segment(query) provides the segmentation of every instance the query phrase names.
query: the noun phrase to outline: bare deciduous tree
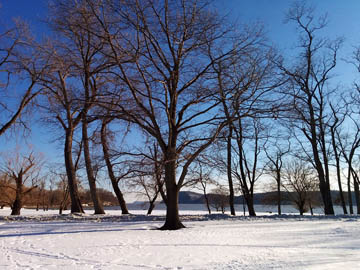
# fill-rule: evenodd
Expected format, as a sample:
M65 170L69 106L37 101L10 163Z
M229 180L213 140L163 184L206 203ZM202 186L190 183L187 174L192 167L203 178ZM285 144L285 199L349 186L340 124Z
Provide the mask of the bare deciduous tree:
M307 142L311 150L311 155L307 155L317 172L318 176L320 191L322 196L324 207L324 211L326 215L334 215L334 210L331 196L330 187L329 156L327 136L329 135L326 111L329 110L328 105L329 96L335 89L330 89L330 76L336 65L337 54L342 42L341 38L333 41L321 37L319 32L326 27L327 21L326 15L317 19L312 8L307 7L305 3L298 1L294 5L289 11L287 15L287 21L295 23L300 33L299 45L300 51L294 65L287 65L281 62L278 64L288 81L286 93L293 104L291 116L292 127L301 133ZM306 148L303 143L302 147ZM295 62L292 58L291 62Z
M221 211L224 214L226 210L226 206L227 208L229 206L228 193L229 193L225 186L219 185L219 186L212 190L208 197L210 205L217 211Z
M24 200L27 195L37 188L37 183L40 179L41 158L36 156L32 151L28 155L20 155L19 153L11 154L13 155L5 159L5 163L2 169L2 173L6 174L9 180L7 188L14 191L15 195L11 204L12 211L10 215L20 215L21 208L23 207Z
M282 185L298 209L301 216L306 212L306 208L308 207L312 208L311 203L311 192L316 190L316 179L313 169L303 162L295 160L286 164L285 169L285 178Z
M134 188L139 187L141 188L141 194L145 195L149 202L148 215L151 213L155 206L155 204L158 199L160 195L164 203L167 204L167 196L164 190L164 163L159 147L157 143L150 144L150 146L144 151L142 153L136 154L137 158L131 162L131 166L133 167L132 176L129 182L129 185Z
M209 214L211 214L211 208L209 196L208 191L209 186L219 184L214 181L212 176L211 175L212 171L209 167L207 163L208 162L205 158L205 160L197 160L197 161L194 168L192 168L191 177L190 183L192 188L199 189L203 194L204 198L204 202ZM231 199L229 202L229 207L230 205Z
M278 210L278 214L281 215L281 204L282 200L281 195L281 189L282 185L283 173L284 158L290 151L290 142L288 142L287 146L282 145L278 142L273 143L269 148L265 146L264 151L268 160L268 161L265 166L265 171L276 181L277 199ZM275 148L274 150L272 149Z
M39 66L39 58L35 50L32 38L26 25L18 20L12 28L8 29L0 28L0 111L1 115L0 132L0 136L2 135L14 125L18 124L27 127L23 119L25 115L25 110L32 101L38 96L41 91L37 84L39 77L46 69L43 64L43 68ZM22 80L21 84L17 83Z
M183 1L168 1L132 0L127 2L107 1L106 6L96 1L87 1L97 16L111 52L109 55L117 65L115 70L117 83L120 92L111 94L121 96L125 89L131 96L136 106L136 111L129 104L119 103L114 114L126 115L127 119L140 127L156 140L160 147L164 158L165 176L165 183L167 195L167 207L166 220L162 229L179 229L184 227L179 218L178 203L179 192L184 182L189 167L196 157L214 141L220 131L226 124L217 110L219 101L213 97L217 93L216 84L212 83L210 75L213 63L229 56L235 51L233 46L223 46L230 38L229 31L222 20L210 7L206 1L199 0ZM176 174L178 168L180 174L178 178ZM213 51L211 59L209 51Z

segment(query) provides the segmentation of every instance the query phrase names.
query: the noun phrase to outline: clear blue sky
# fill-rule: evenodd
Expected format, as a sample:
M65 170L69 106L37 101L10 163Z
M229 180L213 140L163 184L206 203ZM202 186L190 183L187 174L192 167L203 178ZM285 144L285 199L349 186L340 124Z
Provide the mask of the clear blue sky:
M289 0L226 0L218 1L214 0L220 12L228 13L233 18L237 18L242 22L253 22L258 21L263 22L269 37L280 49L287 50L295 45L296 41L296 35L294 26L283 24L284 15L287 10L293 1ZM347 58L351 56L352 47L360 44L360 22L359 18L360 10L360 0L348 0L344 1L336 0L308 0L309 3L315 4L318 13L322 13L327 12L330 20L328 27L324 35L333 38L340 36L345 37L345 45L340 55L341 58ZM0 23L10 24L12 17L21 17L31 25L35 30L36 36L41 37L46 30L40 21L46 17L46 10L47 0L0 0ZM32 137L27 140L34 146L36 150L44 152L48 159L53 160L57 157L62 157L62 151L59 145L49 143L53 138L49 136L50 132L43 126L35 124ZM355 70L340 61L337 71L338 76L338 82L349 86L356 75ZM14 147L15 142L22 143L22 138L8 140L10 139L0 138L0 152L4 149Z

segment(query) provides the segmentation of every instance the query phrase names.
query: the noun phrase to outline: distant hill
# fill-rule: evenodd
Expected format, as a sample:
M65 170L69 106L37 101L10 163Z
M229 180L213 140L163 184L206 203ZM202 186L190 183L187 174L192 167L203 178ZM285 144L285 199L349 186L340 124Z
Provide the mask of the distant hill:
M179 203L182 204L203 204L204 202L204 195L196 192L188 191L180 191L179 196ZM276 204L276 200L273 198L276 198L276 192L266 192L264 193L258 193L254 194L254 204ZM286 192L282 192L282 198L283 204L291 204L291 202ZM339 193L338 191L333 191L331 192L333 200L335 203L338 201ZM239 196L235 196L235 204L242 204L244 200L243 196L241 195ZM321 198L320 193L316 191L316 195L320 200ZM353 192L352 196L353 198L353 202L355 202L355 195Z

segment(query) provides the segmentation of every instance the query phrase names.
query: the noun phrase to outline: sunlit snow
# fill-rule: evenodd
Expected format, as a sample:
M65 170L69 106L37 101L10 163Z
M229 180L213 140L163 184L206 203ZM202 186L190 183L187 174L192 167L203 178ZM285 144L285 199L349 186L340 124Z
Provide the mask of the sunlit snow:
M110 210L103 216L94 216L89 212L85 215L57 215L55 210L45 212L30 210L22 210L23 215L13 220L8 218L9 209L1 209L0 214L0 269L192 269L333 269L360 269L360 216L340 216L336 217L284 215L283 216L263 215L253 218L240 216L234 217L216 214L210 216L203 212L182 216L186 229L175 231L160 231L155 229L162 225L164 218L164 210L155 211L154 216L145 216L143 211L133 211L133 215L120 216L120 210Z

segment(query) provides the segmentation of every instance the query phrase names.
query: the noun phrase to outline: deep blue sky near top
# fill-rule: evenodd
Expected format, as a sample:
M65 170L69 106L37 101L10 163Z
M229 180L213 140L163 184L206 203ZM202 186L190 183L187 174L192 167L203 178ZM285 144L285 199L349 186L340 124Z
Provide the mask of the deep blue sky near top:
M295 46L297 39L294 25L284 25L283 22L286 12L293 2L292 0L226 0L214 1L220 13L228 14L233 19L237 19L241 22L248 23L259 21L263 23L269 39L281 50L291 54L291 49ZM340 58L350 58L354 46L360 45L360 22L359 18L360 8L360 0L348 0L344 1L336 0L309 0L307 2L315 5L317 13L322 13L327 12L329 17L329 24L327 28L323 33L330 38L335 38L342 35L345 39L345 44L340 54ZM0 0L0 24L5 25L11 24L11 18L16 17L20 17L30 24L36 36L40 38L46 34L46 28L41 21L47 17L47 0ZM50 130L39 124L35 123L31 137L27 138L27 143L31 143L36 151L40 151L44 153L48 160L56 161L60 159L62 155L61 146L57 143L49 143L52 139ZM356 77L355 69L341 61L336 72L338 76L336 82L346 87L350 87L352 82ZM4 151L4 149L13 149L17 145L21 145L21 148L26 149L27 145L22 137L12 138L3 136L0 140L0 151Z

